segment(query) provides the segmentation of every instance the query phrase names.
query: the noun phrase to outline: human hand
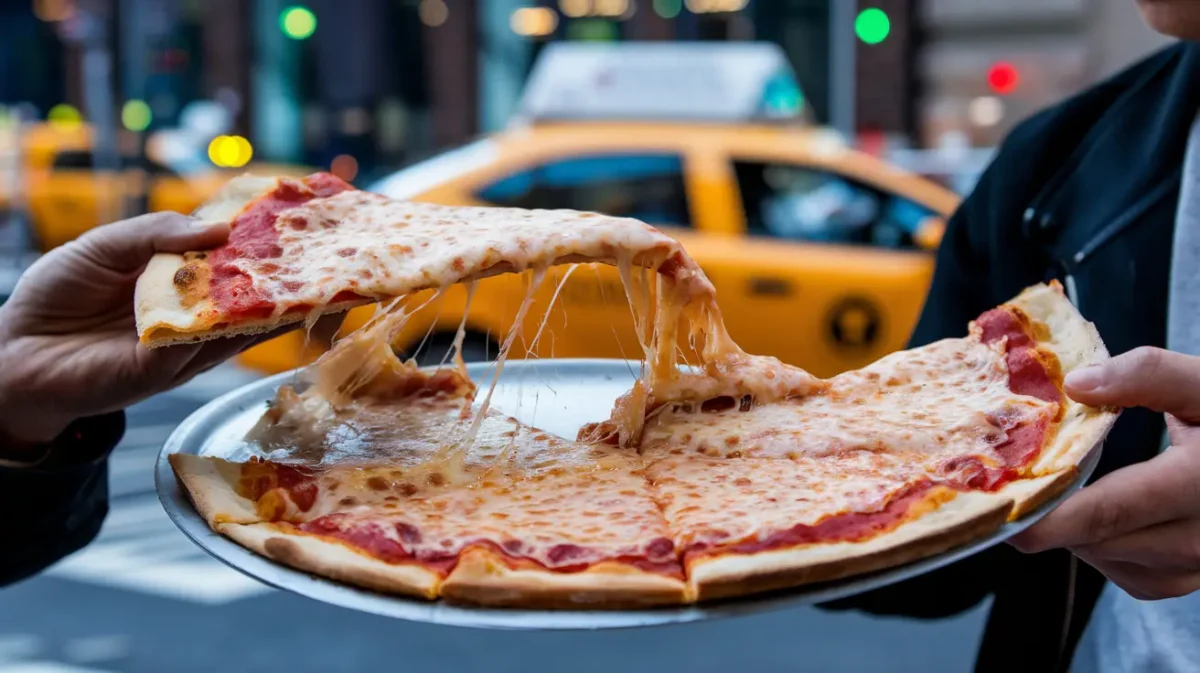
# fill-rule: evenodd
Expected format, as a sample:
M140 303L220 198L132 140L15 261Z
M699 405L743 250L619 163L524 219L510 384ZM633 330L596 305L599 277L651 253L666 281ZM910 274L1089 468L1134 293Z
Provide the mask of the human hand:
M1078 402L1094 406L1144 407L1165 413L1171 445L1165 452L1148 461L1117 470L1075 494L1044 519L1010 541L1018 550L1031 553L1064 546L1134 597L1145 600L1182 596L1200 589L1200 358L1153 348L1140 348L1090 368L1071 373L1065 381L1067 394Z
M24 273L8 302L0 307L0 434L8 444L27 445L50 441L76 419L117 410L177 385L279 332L148 350L139 343L134 324L134 288L141 271L156 252L178 253L215 247L226 240L229 228L223 224L204 223L176 213L156 213L101 226L43 256Z

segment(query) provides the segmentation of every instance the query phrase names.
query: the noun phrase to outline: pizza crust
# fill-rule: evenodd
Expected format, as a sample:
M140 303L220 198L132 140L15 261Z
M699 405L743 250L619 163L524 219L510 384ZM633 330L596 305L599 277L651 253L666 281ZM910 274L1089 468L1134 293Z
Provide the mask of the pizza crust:
M241 474L241 464L219 458L177 453L168 455L168 461L199 514L214 528L223 523L253 523L262 521L256 510L254 502L237 494L233 486Z
M992 533L1005 523L1012 508L1012 499L995 494L965 491L939 507L884 534L861 542L819 543L792 548L749 554L732 554L697 559L687 565L689 580L696 599L703 601L795 587L800 585L834 580L904 564L943 552Z
M216 530L249 550L283 565L323 577L380 592L410 596L431 600L437 598L442 580L441 574L416 564L391 564L360 553L343 544L317 536L292 532L279 525L266 523L245 524L225 523L216 526Z
M1048 328L1048 333L1039 334L1039 344L1055 353L1059 360L1064 374L1098 363L1109 358L1109 354L1093 324L1087 321L1067 298L1057 281L1027 289L1009 303ZM1102 442L1118 417L1119 410L1094 408L1076 402L1068 397L1064 405L1063 417L1055 435L1039 456L1032 468L1033 475L1040 477L1077 468L1092 450ZM1047 498L1032 492L1027 495L1031 502L1041 497L1043 502Z
M515 569L508 561L489 549L476 547L463 552L458 563L441 587L441 596L450 601L497 607L588 609L602 608L607 609L634 608L685 603L689 600L688 587L683 581L616 562L603 562L580 572L564 573L551 571L531 563Z

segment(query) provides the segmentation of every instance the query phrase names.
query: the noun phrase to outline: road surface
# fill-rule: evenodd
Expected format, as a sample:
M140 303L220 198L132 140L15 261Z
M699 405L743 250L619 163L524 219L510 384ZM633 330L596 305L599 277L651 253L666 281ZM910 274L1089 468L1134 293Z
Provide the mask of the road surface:
M153 491L152 463L164 439L182 419L212 397L251 379L247 373L225 366L178 390L130 409L128 434L114 454L111 465L112 511L97 541L34 579L0 591L0 673L224 673L365 671L554 673L568 668L574 673L662 673L666 671L944 671L968 671L981 634L983 613L979 610L954 619L925 623L801 609L709 623L624 631L530 633L470 630L410 623L358 613L267 588L210 558L178 532L162 510Z

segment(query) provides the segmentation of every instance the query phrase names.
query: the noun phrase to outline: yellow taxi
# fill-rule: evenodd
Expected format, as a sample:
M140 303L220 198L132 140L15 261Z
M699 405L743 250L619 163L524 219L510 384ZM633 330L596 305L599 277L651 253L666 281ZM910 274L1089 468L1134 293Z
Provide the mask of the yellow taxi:
M68 125L35 124L21 131L21 186L18 192L23 203L17 205L13 195L0 191L0 206L12 208L19 205L28 211L37 244L43 250L48 250L72 240L93 227L131 214L132 200L144 194L149 211L191 212L214 194L233 176L243 172L276 175L302 176L312 171L308 168L257 164L238 170L225 170L209 165L201 169L182 172L161 159L150 142L147 161L140 166L124 165L120 171L96 171L93 166L91 128L85 124ZM122 134L122 141L133 140L130 134ZM126 157L133 152L121 152Z
M393 174L367 188L390 196L445 204L577 209L637 218L657 226L680 240L714 283L730 333L749 352L774 355L824 377L861 366L903 346L921 308L945 221L960 200L953 192L847 147L837 135L807 123L798 86L782 52L772 44L653 43L614 46L558 42L543 49L510 128ZM553 270L535 292L525 320L518 327L511 357L642 357L623 286L617 270L599 264ZM443 360L461 322L467 331L464 354L469 360L493 357L512 326L528 287L529 275L496 277L480 282L467 311L467 291L457 286L430 302L429 292L408 299L414 312L393 347L425 364ZM266 372L284 371L314 359L328 344L312 343L301 331L246 351L242 363ZM343 334L363 325L374 308L352 310L343 325Z

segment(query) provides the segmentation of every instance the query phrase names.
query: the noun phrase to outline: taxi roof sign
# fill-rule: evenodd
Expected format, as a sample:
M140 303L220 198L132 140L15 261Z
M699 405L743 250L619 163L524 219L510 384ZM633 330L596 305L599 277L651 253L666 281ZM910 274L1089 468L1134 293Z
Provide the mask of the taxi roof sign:
M630 120L728 122L805 121L810 119L795 73L781 47L769 42L628 42L624 43L551 43L545 47L532 72L513 123L518 124L550 120Z

